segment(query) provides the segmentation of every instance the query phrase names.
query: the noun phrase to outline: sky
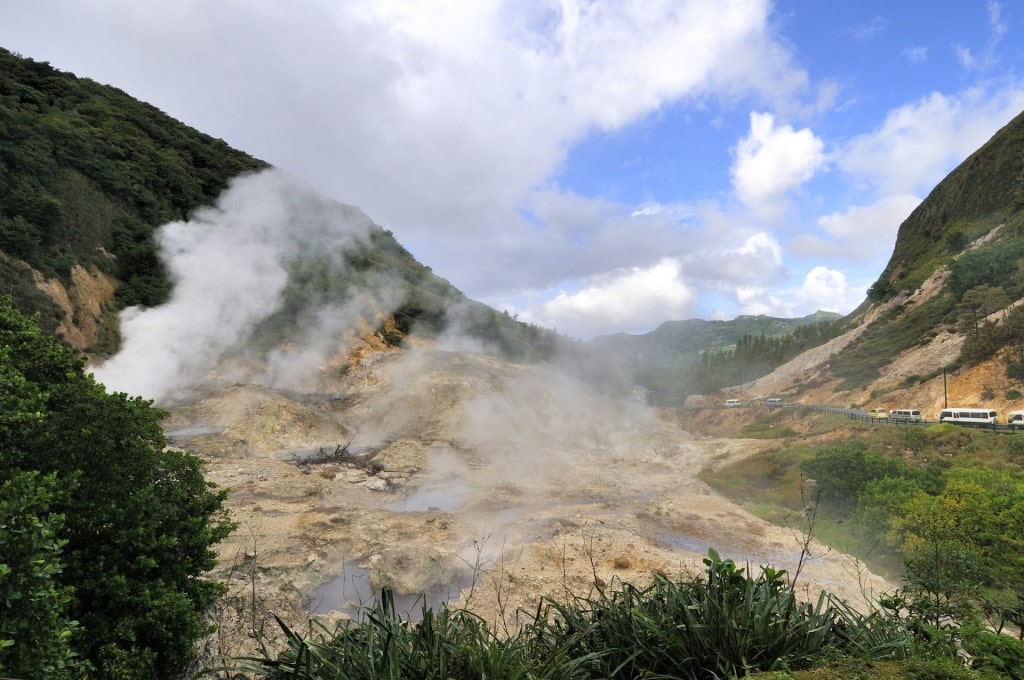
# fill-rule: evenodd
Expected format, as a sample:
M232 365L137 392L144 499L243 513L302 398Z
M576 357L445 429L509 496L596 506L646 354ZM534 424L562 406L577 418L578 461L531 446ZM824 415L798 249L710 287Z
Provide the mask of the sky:
M271 164L330 198L356 207L393 234L416 258L471 297L530 322L585 340L604 333L646 333L668 319L729 319L744 313L796 318L821 309L845 314L859 305L891 256L899 225L940 180L1024 108L1024 1L842 0L288 0L3 0L0 4L0 47L114 87Z

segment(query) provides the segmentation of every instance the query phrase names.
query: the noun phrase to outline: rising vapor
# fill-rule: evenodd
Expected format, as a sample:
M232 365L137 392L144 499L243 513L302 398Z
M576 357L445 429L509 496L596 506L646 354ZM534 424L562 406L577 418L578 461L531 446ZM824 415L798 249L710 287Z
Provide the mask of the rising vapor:
M197 210L188 221L165 224L156 233L160 254L172 279L173 289L169 302L155 308L123 310L121 319L122 351L94 369L95 377L110 389L144 397L165 405L186 396L192 388L239 381L256 382L276 387L294 387L338 348L342 336L375 310L392 309L402 298L401 288L377 272L371 285L334 292L330 300L320 300L316 309L302 311L300 332L289 337L286 348L260 340L268 320L281 313L290 271L312 261L331 272L343 271L345 251L366 242L373 224L361 210L332 201L279 170L268 170L235 179L214 206ZM224 361L228 358L246 357L247 363Z

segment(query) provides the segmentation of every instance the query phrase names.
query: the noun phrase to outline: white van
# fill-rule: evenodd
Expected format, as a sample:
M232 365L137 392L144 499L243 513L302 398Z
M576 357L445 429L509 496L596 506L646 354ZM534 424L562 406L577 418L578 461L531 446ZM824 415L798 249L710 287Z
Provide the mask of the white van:
M896 409L891 414L891 418L897 422L912 422L917 423L921 422L921 412L917 409Z
M780 398L766 398L763 403L765 407L774 408L783 406L783 400Z
M730 408L737 407L741 406L741 401L738 399L729 399L724 402L725 407Z
M1012 411L1007 414L1007 426L1012 430L1019 428L1024 429L1024 410L1015 410L1017 411Z

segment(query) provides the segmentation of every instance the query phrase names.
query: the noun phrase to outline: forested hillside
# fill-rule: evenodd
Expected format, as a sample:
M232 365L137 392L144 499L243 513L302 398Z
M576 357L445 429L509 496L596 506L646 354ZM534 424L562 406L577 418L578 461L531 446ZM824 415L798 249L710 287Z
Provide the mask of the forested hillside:
M585 344L580 350L596 364L618 367L615 371L628 377L627 388L636 385L646 388L649 401L658 406L680 406L691 394L705 394L763 376L806 349L819 345L841 333L848 326L837 313L820 312L797 319L743 315L731 320L707 320L695 319L665 322L653 331L642 335L617 334L597 337Z
M120 280L115 307L158 304L167 298L169 283L151 238L156 225L185 218L197 206L211 203L234 175L262 168L266 164L217 140L190 128L117 89L53 69L47 63L24 59L0 48L0 249L7 257L1 260L0 283L13 294L17 307L26 312L41 312L43 325L51 331L56 328L58 309L35 288L22 262L44 275L70 284L72 267L98 268Z
M70 343L69 328L95 323L99 330L76 344L78 349L101 355L112 354L121 343L116 312L131 305L154 306L167 300L171 284L154 240L154 231L166 222L185 220L199 207L213 204L234 177L268 167L266 163L191 128L119 90L0 49L0 284L19 310L27 314L39 313L41 327ZM386 341L397 345L411 329L433 336L457 324L459 332L479 340L515 359L547 357L555 350L557 334L518 321L470 299L414 259L388 232L374 225L368 236L328 266L324 258L286 263L290 276L282 305L264 325L264 342L280 341L288 335L290 327L314 314L310 307L337 300L384 275L404 282L405 294L378 329ZM114 290L109 300L82 291L89 276Z

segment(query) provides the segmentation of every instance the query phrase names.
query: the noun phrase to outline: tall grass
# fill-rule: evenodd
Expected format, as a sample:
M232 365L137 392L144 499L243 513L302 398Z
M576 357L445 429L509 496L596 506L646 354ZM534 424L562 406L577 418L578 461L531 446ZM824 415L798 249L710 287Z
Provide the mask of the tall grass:
M865 615L824 593L814 604L799 601L794 583L784 571L762 566L756 577L711 550L704 561L706 570L693 578L674 580L659 574L649 586L641 588L626 583L562 603L547 597L539 603L534 620L513 635L501 637L474 613L442 605L437 613L424 607L422 621L415 625L395 614L391 593L384 591L380 603L359 622L349 622L332 631L313 623L306 638L286 628L289 647L276 655L234 660L229 670L269 679L446 679L493 678L497 679L698 678L738 677L759 670L804 668L834 656L874 659L904 658L911 646L902 624L881 612Z

